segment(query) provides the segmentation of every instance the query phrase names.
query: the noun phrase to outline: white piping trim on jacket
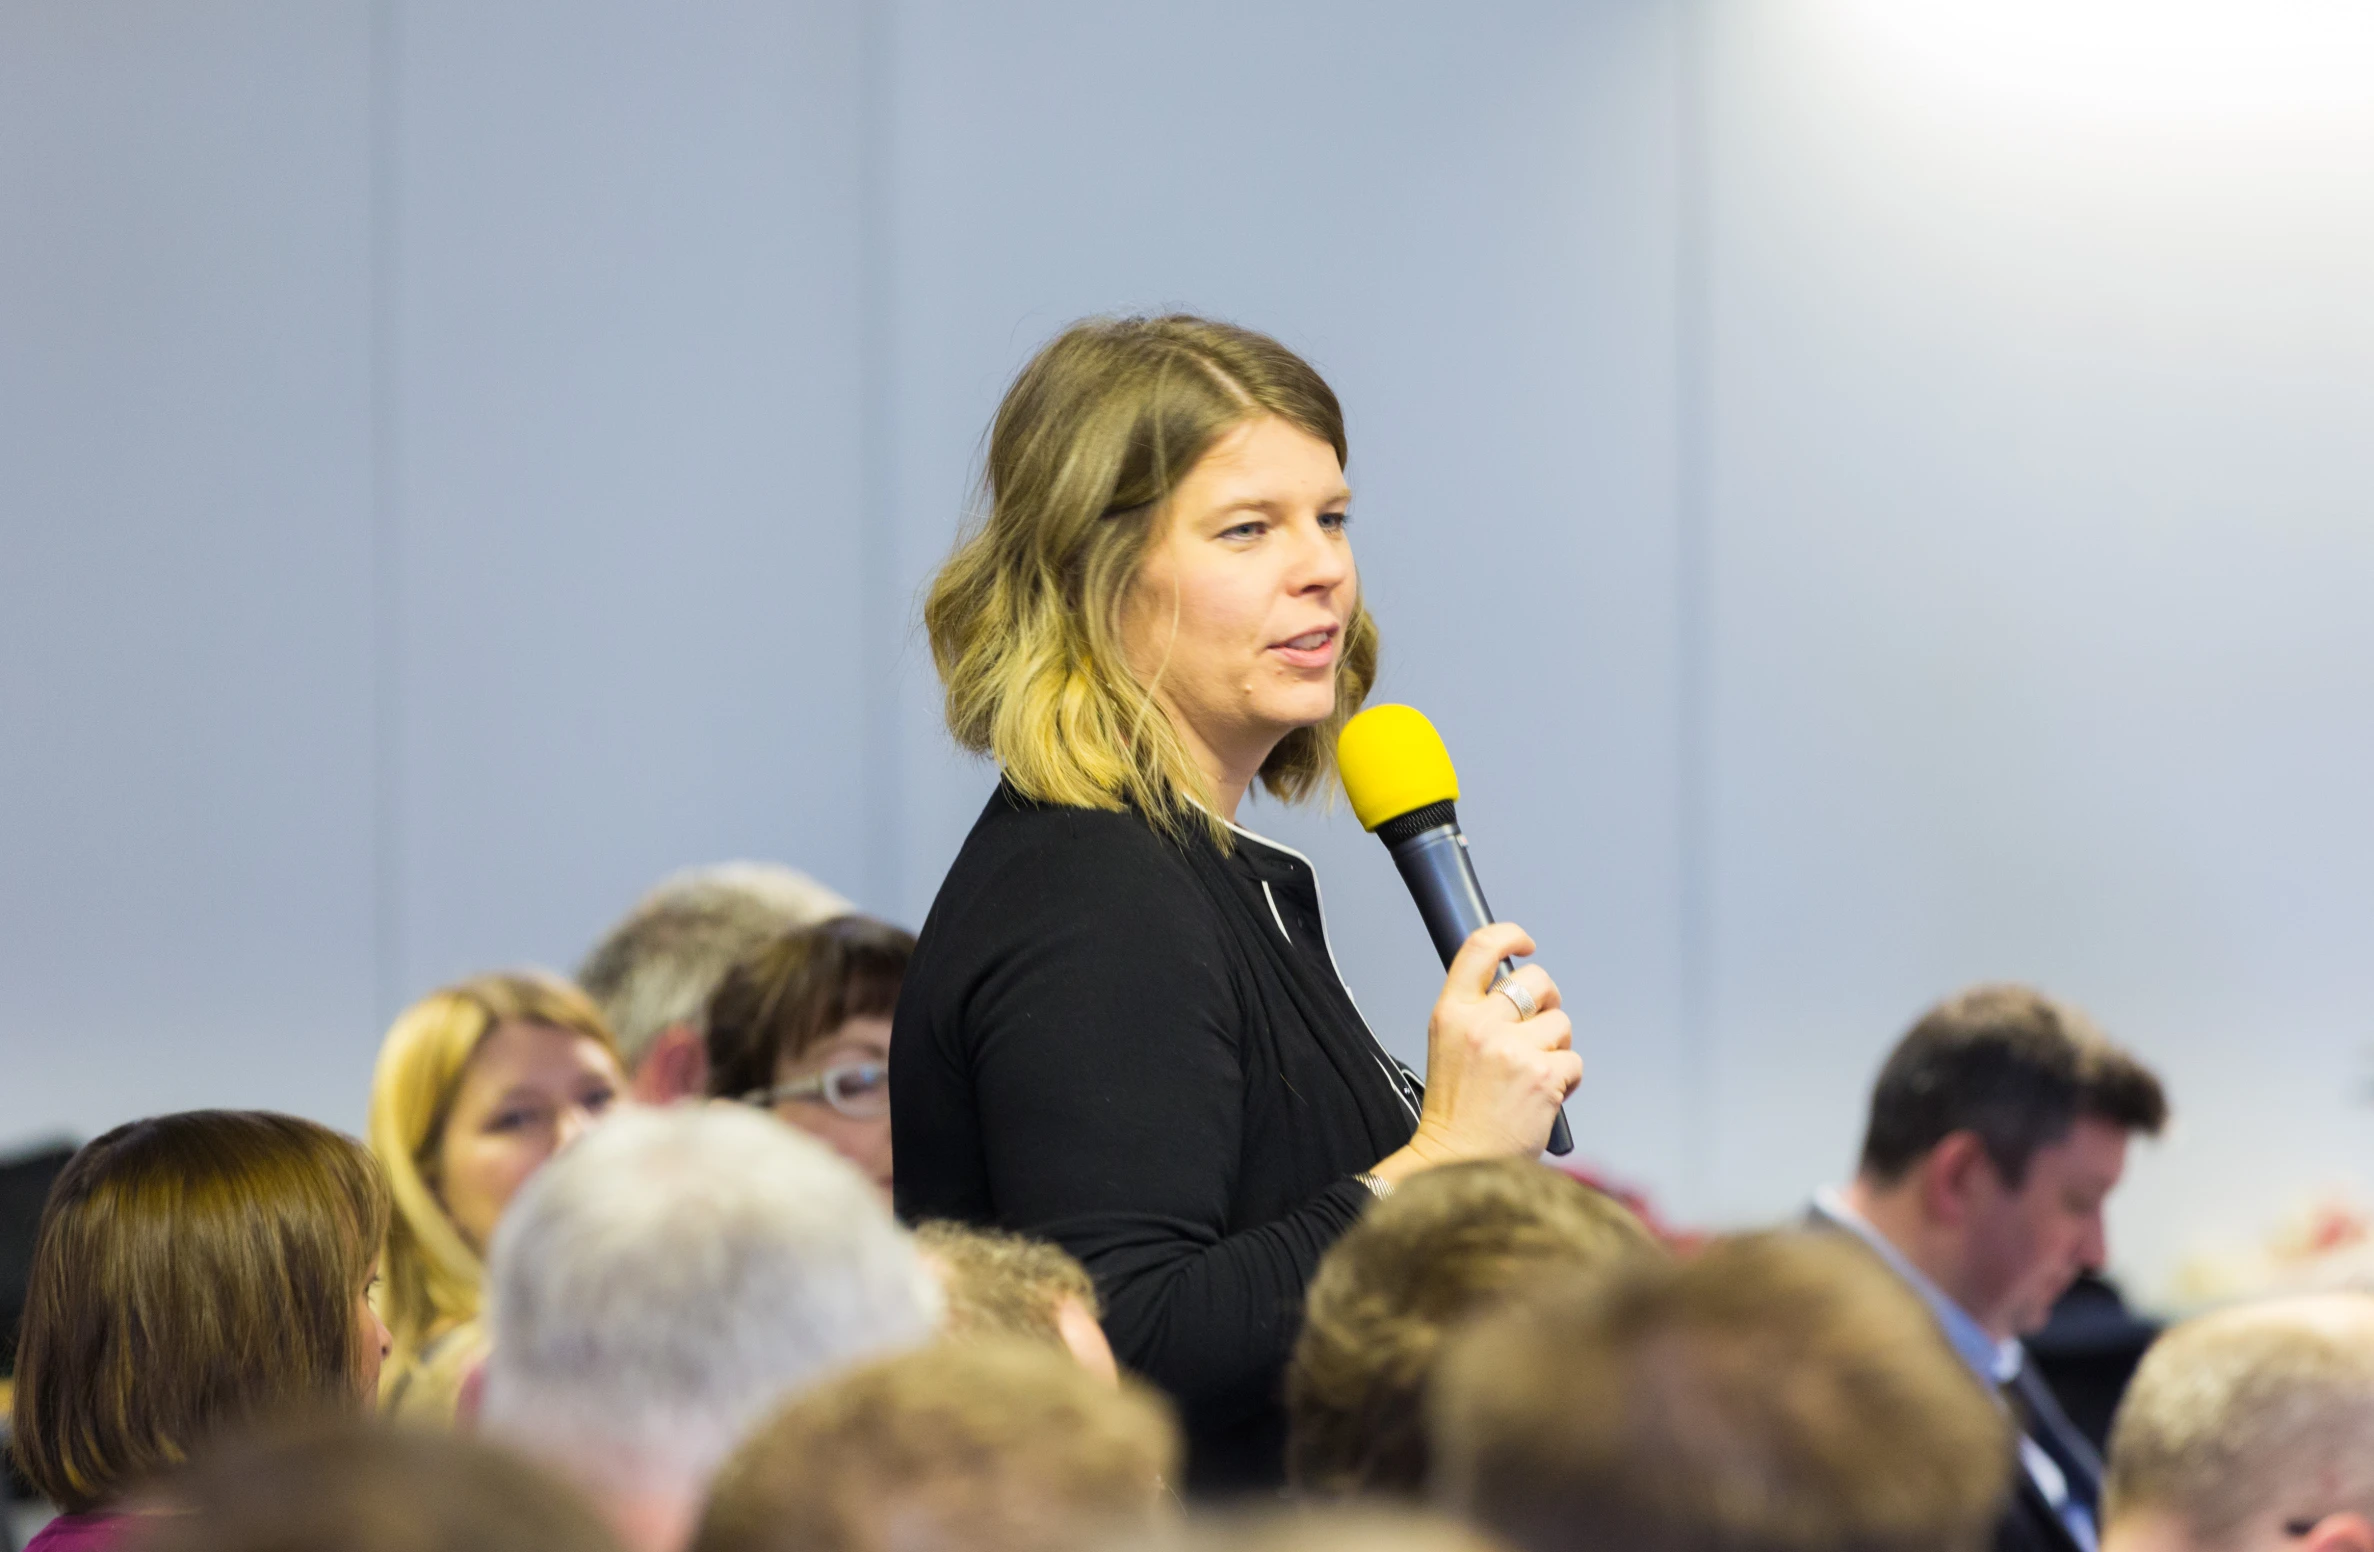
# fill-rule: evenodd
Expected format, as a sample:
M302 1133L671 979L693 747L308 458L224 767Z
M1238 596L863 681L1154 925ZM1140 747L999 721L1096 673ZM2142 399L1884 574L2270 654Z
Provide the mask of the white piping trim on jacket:
M1291 935L1283 921L1269 882L1264 879L1262 886L1265 898L1272 912L1273 918L1283 938L1291 945L1293 941Z
M1410 1099L1405 1080L1369 1024L1334 955L1325 920L1324 891L1315 864L1303 853L1223 818L1222 823L1233 832L1298 860L1308 869L1318 903L1322 943L1339 984L1371 1037L1374 1057L1414 1125L1420 1118L1420 1112ZM1265 880L1262 886L1275 918L1279 912L1268 884ZM1278 923L1282 936L1287 933L1280 918Z

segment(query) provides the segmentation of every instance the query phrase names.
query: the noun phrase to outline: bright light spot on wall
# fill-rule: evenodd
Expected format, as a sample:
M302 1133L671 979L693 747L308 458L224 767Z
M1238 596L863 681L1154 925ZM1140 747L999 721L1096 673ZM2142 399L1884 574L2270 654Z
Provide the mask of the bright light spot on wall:
M2102 118L2159 121L2311 121L2356 114L2374 104L2374 0L1834 0L1866 43L1885 45L1902 62L1985 95Z

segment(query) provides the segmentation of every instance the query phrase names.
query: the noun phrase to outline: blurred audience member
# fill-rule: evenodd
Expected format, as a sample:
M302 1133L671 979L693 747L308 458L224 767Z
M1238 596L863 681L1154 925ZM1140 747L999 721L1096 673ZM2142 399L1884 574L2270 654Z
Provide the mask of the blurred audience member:
M1132 1545L1132 1552L1504 1552L1504 1544L1459 1520L1402 1506L1348 1501L1326 1506L1304 1505L1288 1510L1223 1511L1207 1513Z
M690 1533L711 1474L745 1432L792 1392L841 1366L926 1340L937 1313L938 1293L905 1235L864 1180L817 1142L764 1117L730 1107L667 1107L623 1115L562 1156L526 1187L497 1235L489 1278L488 1321L493 1350L486 1366L481 1428L558 1467L591 1492L628 1543L644 1552L674 1552Z
M1118 1383L1118 1366L1101 1326L1101 1306L1091 1278L1079 1262L1055 1244L1005 1232L937 1220L918 1226L915 1243L941 1282L945 1300L944 1333L953 1338L1022 1338L1060 1346L1085 1368L1108 1383Z
M27 1552L89 1552L117 1541L134 1500L156 1475L227 1432L294 1415L359 1414L367 1408L390 1340L368 1298L391 1207L381 1172L360 1144L309 1121L269 1113L205 1111L155 1117L114 1129L78 1151L57 1180L41 1221L22 1325L13 1402L13 1448L29 1482L63 1513L35 1538Z
M398 1017L381 1047L371 1095L368 1137L390 1179L396 1210L388 1241L383 1305L396 1346L382 1384L382 1406L394 1417L437 1424L452 1422L460 1385L485 1355L477 1314L484 1257L497 1221L515 1192L539 1166L608 1112L621 1093L625 1079L609 1029L591 1001L572 985L539 973L483 975L433 993Z
M1151 1529L1167 1502L1165 1482L1178 1466L1182 1443L1165 1401L1143 1384L1106 1385L1042 1343L984 1341L927 1348L858 1369L795 1400L742 1446L721 1473L695 1542L695 1552L1057 1552Z
M801 872L772 863L735 862L684 870L665 879L602 939L580 967L576 979L599 1006L615 1034L636 1100L663 1104L707 1092L704 1009L728 969L782 933L848 913L853 904Z
M1417 1175L1365 1213L1325 1255L1311 1285L1303 1327L1287 1374L1289 1478L1299 1490L1334 1495L1374 1491L1416 1498L1424 1489L1427 1470L1421 1390L1440 1341L1456 1323L1504 1294L1555 1273L1602 1273L1644 1256L1663 1259L1662 1249L1631 1212L1603 1193L1535 1160L1502 1159L1449 1165Z
M863 1172L888 1199L893 1179L888 1067L892 1013L917 940L901 929L861 916L844 916L777 937L729 970L707 1009L709 1092L770 1108L783 1119L824 1141Z
M505 1452L460 1434L356 1425L303 1434L275 1434L221 1451L174 1479L157 1516L146 1517L126 1539L125 1552L621 1552L620 1544L592 1505L564 1482Z
M1611 1278L1578 1279L1504 1305L1447 1343L1428 1397L1436 1498L1530 1552L1970 1552L1985 1546L2009 1480L2012 1438L2001 1410L1969 1381L1919 1302L1873 1260L1834 1236L1784 1232L1720 1241L1680 1264L1639 1263Z
M1814 1218L1854 1233L1919 1293L1978 1384L2001 1397L2022 1430L2020 1482L2001 1529L2000 1552L2094 1552L2101 1477L2100 1457L2039 1378L2018 1339L2039 1329L2076 1277L2105 1263L2104 1204L2123 1173L2130 1134L2157 1135L2168 1113L2162 1086L2152 1071L2107 1041L2085 1014L2023 986L1983 986L1960 994L1926 1013L1896 1046L1876 1080L1858 1174L1846 1191L1820 1193Z
M2374 1300L2360 1294L2330 1294L2272 1301L2205 1316L2168 1332L2147 1354L2121 1405L2113 1431L2106 1484L2104 1552L2374 1552Z

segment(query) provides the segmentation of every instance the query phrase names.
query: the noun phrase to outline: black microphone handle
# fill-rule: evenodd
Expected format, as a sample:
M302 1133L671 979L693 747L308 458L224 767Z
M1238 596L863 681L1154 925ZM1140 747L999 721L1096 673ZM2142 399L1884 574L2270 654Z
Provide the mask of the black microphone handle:
M1471 934L1494 920L1469 857L1466 840L1455 822L1441 824L1399 841L1388 841L1389 850L1411 893L1444 966L1448 967ZM1554 1119L1546 1151L1561 1156L1571 1153L1574 1141L1562 1107ZM1503 976L1514 972L1513 961L1501 961Z

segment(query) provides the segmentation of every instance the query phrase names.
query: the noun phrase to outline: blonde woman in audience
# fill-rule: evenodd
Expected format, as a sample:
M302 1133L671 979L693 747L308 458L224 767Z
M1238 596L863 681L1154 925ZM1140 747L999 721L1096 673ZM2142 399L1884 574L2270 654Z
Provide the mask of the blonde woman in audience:
M2374 1552L2374 1298L2352 1293L2282 1299L2207 1315L2168 1332L2147 1354L2120 1406L2112 1431L2107 1469L2103 1552Z
M691 1552L906 1552L920 1548L973 1552L1060 1552L1149 1535L1170 1511L1166 1481L1176 1472L1182 1443L1169 1408L1157 1393L1134 1380L1116 1389L1040 1342L988 1341L926 1348L855 1370L795 1399L741 1447L721 1471Z
M309 1121L268 1113L209 1111L160 1116L118 1127L79 1150L55 1183L41 1219L19 1334L13 1405L13 1453L33 1488L64 1512L33 1539L27 1552L106 1552L122 1539L157 1478L221 1436L284 1419L365 1412L389 1344L368 1296L391 1207L380 1171L359 1143Z
M463 1382L484 1357L485 1345L477 1320L484 1260L497 1221L520 1186L549 1158L610 1111L625 1087L624 1073L610 1031L590 999L570 984L539 973L482 975L430 994L395 1020L380 1052L371 1099L368 1137L389 1178L396 1210L387 1245L383 1307L395 1344L380 1387L383 1409L404 1421L451 1422Z
M940 1280L947 1301L942 1330L955 1339L1023 1338L1062 1348L1089 1372L1109 1384L1119 1384L1118 1365L1100 1323L1102 1310L1092 1279L1078 1261L1051 1242L941 1220L917 1226L916 1246Z

